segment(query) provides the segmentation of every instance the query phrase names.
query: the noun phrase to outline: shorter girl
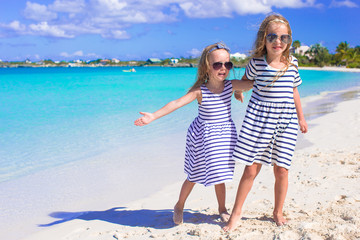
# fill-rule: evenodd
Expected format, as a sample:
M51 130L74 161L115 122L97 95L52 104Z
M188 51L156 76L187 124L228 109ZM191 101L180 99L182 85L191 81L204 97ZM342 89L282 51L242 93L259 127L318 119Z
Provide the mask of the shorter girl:
M260 171L262 165L273 165L275 180L274 192L275 196L275 204L273 212L273 219L278 226L286 223L283 213L283 207L288 187L288 173L295 147L298 129L299 125L302 133L306 133L308 128L302 110L299 93L297 88L302 82L299 75L297 59L289 55L289 50L292 40L289 22L279 14L272 14L264 19L257 34L253 56L246 68L244 79L252 80L254 84L252 94L234 152L233 159L246 165L239 185L234 207L229 222L223 229L227 231L234 229L241 214L242 207L256 177Z
M198 102L198 115L191 124L187 133L184 170L187 175L187 179L183 183L178 201L175 205L173 219L175 224L179 224L183 222L183 211L186 200L197 182L206 186L210 186L215 185L215 190L218 203L218 208L221 219L226 222L230 217L225 206L225 199L226 191L224 183L232 180L234 169L234 162L232 159L233 150L236 142L236 129L231 116L231 100L232 94L235 89L241 91L252 88L250 82L237 80L225 81L233 65L230 61L229 47L221 43L217 43L208 46L203 50L198 67L197 78L195 83L185 96L170 102L160 109L153 113L140 112L143 116L135 121L135 125L140 126L146 125L155 120L166 115L196 99Z

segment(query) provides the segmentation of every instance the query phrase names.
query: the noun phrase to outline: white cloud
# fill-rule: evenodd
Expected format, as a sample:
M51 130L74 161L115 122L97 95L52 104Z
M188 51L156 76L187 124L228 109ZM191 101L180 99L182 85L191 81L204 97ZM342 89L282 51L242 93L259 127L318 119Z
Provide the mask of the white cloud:
M38 24L30 24L29 26L29 30L32 35L50 36L53 37L69 38L73 38L75 36L67 34L66 34L64 30L57 26L52 26L47 24L49 23L46 22L42 22Z
M6 24L0 23L0 29L2 28L6 30L3 35L0 31L0 37L3 37L12 36L15 34L23 35L26 34L27 29L26 25L20 23L19 21L15 20L8 24Z
M53 4L49 5L49 9L50 9L56 12L61 12L76 13L84 11L84 10L86 6L85 0L55 0Z
M199 57L201 54L203 52L195 48L194 48L192 49L191 50L187 52L190 56L195 57Z
M315 0L270 0L266 2L271 6L273 6L279 8L296 8L313 7L320 7L323 5L315 2L317 1Z
M357 4L352 1L348 0L340 1L333 0L330 5L329 7L331 8L344 7L355 8L360 7Z
M99 58L101 57L97 54L93 53L89 53L85 54L82 50L79 50L72 53L64 52L62 52L58 55L66 59L90 59Z
M125 31L121 30L112 30L107 33L100 34L105 38L122 39L130 39L130 35Z
M164 52L163 54L164 56L169 58L174 56L175 55L171 52Z
M291 8L314 7L318 7L322 4L316 4L314 0L248 0L244 0L240 1L236 0L225 0L221 1L209 0L196 0L194 1L179 1L180 8L184 11L185 15L191 18L201 18L224 17L231 17L235 14L243 15L250 14L265 14L271 12L274 7L279 8Z
M176 17L180 9L166 1L160 2L162 1L149 2L146 0L140 0L136 2L132 1L106 0L90 0L88 8L92 13L91 18L93 19L97 19L101 21L105 21L120 22L124 24L142 23L146 23L169 22L176 21Z
M84 56L83 51L79 50L81 51L77 51L72 54L75 56L80 56L78 57L83 56Z
M117 12L122 10L128 5L125 1L111 0L94 0L96 1L92 1L99 9L100 7L100 11L109 12L107 11L113 12Z
M15 21L11 22L9 25L8 23L8 28L9 28L15 31L23 31L27 28L26 27L23 23L22 25L19 21Z
M49 10L47 6L36 3L28 2L26 2L26 7L24 11L24 15L26 18L38 21L47 21L52 20L57 18L57 14L56 13Z
M125 22L130 23L145 23L150 21L146 15L143 12L135 11L134 10L129 12L131 12L131 14L127 14L125 15L121 14L121 16L119 13L119 19L120 19Z
M205 1L186 1L182 3L179 4L180 8L184 11L185 15L191 18L203 18L222 17L231 17L231 10L226 2L226 1L221 2L207 1L205 4Z
M82 57L84 56L83 51L79 50L80 51L77 51L73 53L69 54L70 53L64 52L60 53L60 56L63 57L67 58L76 57Z
M207 18L232 17L236 15L257 14L265 14L270 12L275 8L286 8L319 7L315 0L204 0L150 0L53 0L47 5L37 3L41 0L34 0L27 2L23 13L25 17L33 22L27 25L18 21L13 21L9 24L0 24L0 27L13 30L11 31L20 35L35 35L66 38L72 38L84 34L97 34L105 38L122 39L130 39L131 37L127 30L131 25L142 23L166 23L180 21L180 17L186 16L188 18ZM332 5L352 6L355 4L349 0L337 1L333 0Z
M235 1L229 1L231 4L231 9L233 9L235 13L240 14L238 15L254 14L258 14L262 13L264 14L268 13L272 11L271 6L272 5L266 2L268 1L257 1L259 0L254 1L250 0L240 1L233 0Z

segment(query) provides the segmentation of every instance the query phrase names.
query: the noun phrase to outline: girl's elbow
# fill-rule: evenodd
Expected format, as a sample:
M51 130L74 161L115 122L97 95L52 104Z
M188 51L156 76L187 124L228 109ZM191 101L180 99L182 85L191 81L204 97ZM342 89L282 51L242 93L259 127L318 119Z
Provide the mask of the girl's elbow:
M169 106L174 109L176 109L179 104L179 101L178 100L174 100L170 102L169 101Z
M177 100L174 100L169 103L172 109L175 110L183 106L182 101L181 102L178 98Z
M253 81L249 80L246 80L244 86L244 91L248 91L252 89L253 87Z

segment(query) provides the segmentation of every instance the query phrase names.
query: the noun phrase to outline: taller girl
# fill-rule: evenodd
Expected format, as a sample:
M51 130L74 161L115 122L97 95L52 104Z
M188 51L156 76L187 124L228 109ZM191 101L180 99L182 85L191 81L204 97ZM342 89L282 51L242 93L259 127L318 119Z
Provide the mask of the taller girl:
M299 125L302 133L306 133L308 129L301 106L299 93L297 87L303 82L299 76L297 59L288 53L292 42L292 32L288 21L282 16L278 14L272 14L264 19L258 31L252 58L247 66L243 80L253 80L253 91L233 155L235 160L246 165L239 185L234 207L229 221L223 230L228 231L234 229L241 214L242 207L255 179L263 165L272 165L275 177L275 184L274 188L275 202L273 213L274 222L278 225L282 225L286 223L283 213L283 207L288 187L288 174L295 147Z

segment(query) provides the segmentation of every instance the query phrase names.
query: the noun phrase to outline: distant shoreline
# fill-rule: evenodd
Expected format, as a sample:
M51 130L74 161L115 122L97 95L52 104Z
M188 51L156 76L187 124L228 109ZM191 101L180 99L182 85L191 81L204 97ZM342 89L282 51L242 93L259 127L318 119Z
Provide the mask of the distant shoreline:
M98 64L94 65L70 65L72 66L64 65L19 65L1 66L0 64L0 68L95 68L100 67L98 68L114 67L125 68L144 67L164 67L183 68L188 68L197 67L197 65L186 64L178 65L105 65Z
M154 65L150 64L142 65L104 65L100 64L84 65L78 64L80 65L4 65L0 66L0 68L58 68L56 67L63 68L75 68L88 67L92 68L101 67L99 68L108 67L120 67L124 68L129 67L127 68L140 67L163 67L184 68L190 68L197 67L197 64L185 64L163 65ZM299 70L305 70L326 71L348 72L359 72L360 74L360 68L356 68L336 67L332 66L318 67L307 67L301 66L300 65ZM244 68L240 66L239 66L235 66L235 68Z

